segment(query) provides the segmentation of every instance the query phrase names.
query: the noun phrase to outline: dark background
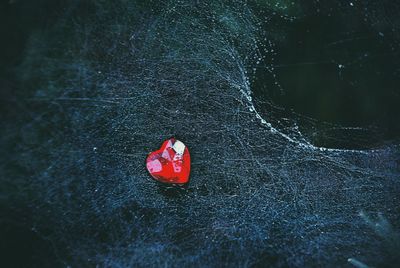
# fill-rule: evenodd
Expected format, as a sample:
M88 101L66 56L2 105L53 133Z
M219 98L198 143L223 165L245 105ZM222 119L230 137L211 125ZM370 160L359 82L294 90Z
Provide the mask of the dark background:
M265 61L258 66L252 81L252 88L257 108L263 113L267 114L270 106L262 106L266 101L279 107L279 115L299 122L300 127L307 139L313 144L330 148L359 149L378 148L386 144L396 143L400 135L400 127L398 120L400 113L400 97L398 86L400 81L398 25L394 20L396 13L380 13L383 5L369 6L369 10L375 10L379 16L365 20L365 11L359 6L354 8L348 4L331 7L326 3L319 13L315 7L303 10L294 22L281 15L278 10L263 25L266 37L274 43L274 54L268 46ZM51 28L70 3L66 1L35 1L22 0L0 3L0 95L4 104L0 109L2 120L12 122L13 118L18 118L21 110L16 109L25 92L18 79L18 67L25 55L25 49L32 31ZM2 200L0 210L2 215L0 225L1 241L0 248L2 263L11 264L16 267L27 267L33 263L38 267L51 267L62 265L50 239L46 239L46 230L41 230L40 236L32 225L33 211L26 205L29 201L17 199ZM6 192L17 192L21 190L2 183L2 190ZM313 124L311 129L308 124L302 125L302 117L310 117ZM265 255L265 259L274 263L278 257ZM268 68L273 71L276 76L272 77ZM359 127L363 130L353 130ZM63 248L62 244L56 248Z
M397 5L384 2L375 5L358 3L351 5L347 2L339 6L324 2L320 8L303 6L303 14L293 22L275 11L264 26L267 38L274 43L274 55L272 59L269 51L265 52L266 61L257 66L257 72L252 81L252 88L254 96L260 103L258 108L263 112L263 101L269 101L284 109L281 116L296 117L295 113L315 119L319 122L312 130L304 129L304 133L313 144L330 148L363 149L378 147L386 143L398 140L400 133L400 125L397 121L400 117L400 95L398 86L400 82L399 26L396 17L398 9ZM23 52L31 31L50 27L64 11L66 7L74 2L40 0L36 1L17 0L2 2L0 8L2 41L0 45L0 82L2 86L1 94L6 98L15 97L15 88L19 82L15 80L15 69L24 56ZM271 67L275 76L271 77Z

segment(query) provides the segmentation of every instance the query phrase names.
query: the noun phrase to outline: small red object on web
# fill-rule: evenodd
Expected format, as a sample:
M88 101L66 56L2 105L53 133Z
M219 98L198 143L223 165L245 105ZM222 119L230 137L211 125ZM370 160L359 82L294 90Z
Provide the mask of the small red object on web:
M180 141L174 138L170 138L164 142L159 150L153 152L148 155L146 161L146 165L147 169L152 177L156 180L163 183L172 184L185 184L189 181L190 167L190 156L188 148Z

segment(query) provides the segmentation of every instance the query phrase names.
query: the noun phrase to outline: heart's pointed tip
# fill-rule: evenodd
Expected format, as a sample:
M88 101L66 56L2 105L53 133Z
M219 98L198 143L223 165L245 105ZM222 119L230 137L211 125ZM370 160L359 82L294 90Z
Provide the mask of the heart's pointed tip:
M171 137L163 142L160 149L149 154L146 159L146 167L151 176L157 181L165 184L172 185L185 185L189 182L190 168L190 164L191 164L189 151L186 145L182 142L173 137Z

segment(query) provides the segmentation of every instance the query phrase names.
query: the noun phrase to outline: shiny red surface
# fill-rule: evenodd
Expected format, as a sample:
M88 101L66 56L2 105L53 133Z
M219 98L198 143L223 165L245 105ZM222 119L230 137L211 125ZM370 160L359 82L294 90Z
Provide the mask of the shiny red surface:
M149 154L146 160L146 165L147 169L152 177L156 180L160 182L171 184L184 184L189 181L190 167L191 162L188 148L185 146L182 154L179 153L179 149L174 148L175 143L178 142L178 146L179 145L183 146L184 144L174 138L171 138L165 141L164 141L160 149Z

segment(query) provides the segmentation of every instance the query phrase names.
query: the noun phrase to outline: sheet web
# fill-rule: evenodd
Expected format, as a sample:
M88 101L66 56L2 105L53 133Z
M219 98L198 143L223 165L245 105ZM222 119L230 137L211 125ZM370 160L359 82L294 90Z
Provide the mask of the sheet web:
M256 265L287 266L345 266L351 257L371 265L386 263L391 256L383 245L385 240L371 230L360 212L375 216L380 213L396 226L399 221L399 190L398 147L394 145L371 151L329 150L313 146L293 130L284 132L257 111L252 98L251 79L272 44L266 41L260 27L260 18L254 15L251 6L241 1L151 1L146 3L122 1L73 2L54 26L32 35L20 73L24 89L19 104L24 113L16 123L21 130L19 136L5 135L5 140L18 139L18 144L4 168L6 172L17 166L21 169L9 179L22 190L12 196L32 211L32 220L26 223L37 234L50 242L60 262L74 267L93 265L123 267L134 265L145 266L252 266ZM175 136L189 147L192 159L191 181L187 189L168 188L155 184L146 172L144 162L146 155L170 136Z

